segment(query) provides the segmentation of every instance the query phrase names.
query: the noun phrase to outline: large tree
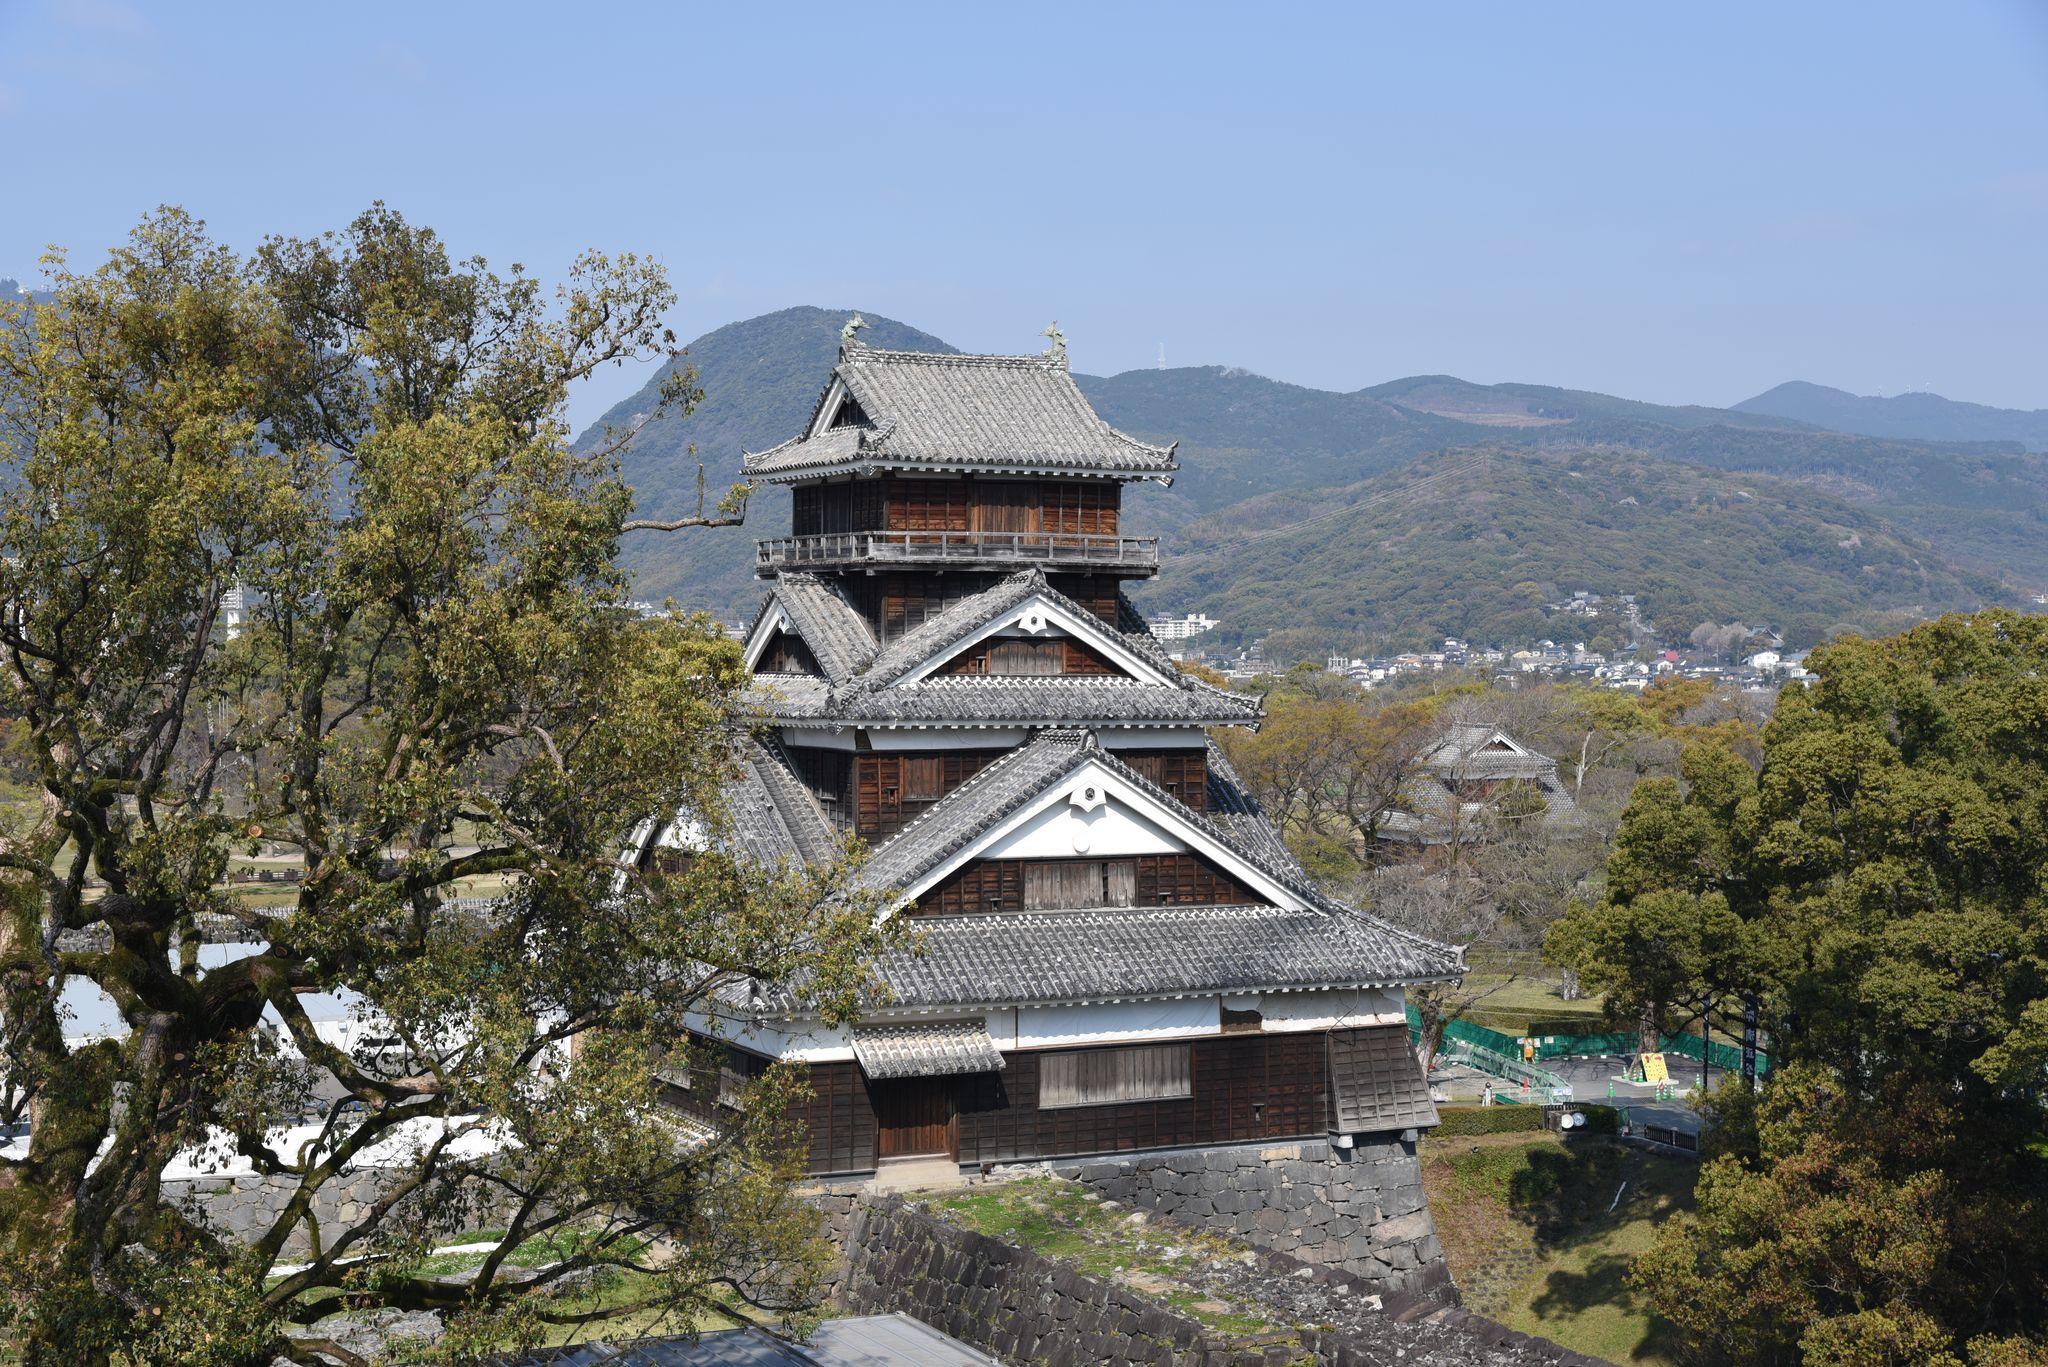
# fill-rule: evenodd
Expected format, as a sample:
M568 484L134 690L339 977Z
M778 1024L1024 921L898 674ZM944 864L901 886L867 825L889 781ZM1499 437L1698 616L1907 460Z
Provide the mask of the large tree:
M444 1312L450 1353L532 1338L550 1324L622 1310L696 1316L737 1296L792 1313L810 1301L822 1266L815 1222L791 1196L785 1079L771 1074L722 1140L682 1134L655 1104L653 1062L739 977L801 974L828 1007L861 991L869 909L837 898L834 871L762 870L713 854L680 865L624 857L647 814L688 810L715 837L719 789L745 725L742 661L708 621L630 612L614 555L632 505L611 442L572 452L562 418L566 387L603 364L661 352L670 293L659 268L630 256L580 258L560 289L450 258L439 240L378 207L340 233L236 255L177 210L155 213L97 271L76 274L55 259L50 302L0 305L0 702L36 789L0 837L0 1122L33 1126L0 1160L0 1329L30 1362L348 1360L318 1324L336 1311L391 1305ZM251 1240L232 1239L165 1196L163 1172L179 1156L233 1158L268 1176L282 1202ZM285 903L261 908L224 890L232 867L257 853L291 862L301 880ZM454 1280L427 1276L423 1255L450 1231L507 1226L502 1249ZM106 996L123 1024L110 1038L67 1040L60 994L81 983ZM307 996L342 993L357 1003L359 1046L309 1018ZM322 1196L374 1154L385 1194L359 1209ZM508 1255L544 1236L556 1257L536 1274Z
M1887 640L1844 639L1813 653L1814 687L1786 692L1765 735L1760 774L1722 755L1688 766L1686 792L1644 787L1610 869L1609 913L1676 898L1719 903L1741 922L1736 963L1699 961L1685 992L1715 994L1737 984L1759 1004L1777 1065L1757 1097L1731 1090L1715 1100L1726 1122L1698 1188L1698 1214L1672 1222L1636 1271L1664 1311L1691 1332L1699 1361L1753 1364L2000 1364L2048 1361L2048 646L2048 619L1995 610L1941 619ZM1600 953L1610 990L1651 998L1667 968L1649 955ZM1602 914L1592 911L1581 946L1593 943Z

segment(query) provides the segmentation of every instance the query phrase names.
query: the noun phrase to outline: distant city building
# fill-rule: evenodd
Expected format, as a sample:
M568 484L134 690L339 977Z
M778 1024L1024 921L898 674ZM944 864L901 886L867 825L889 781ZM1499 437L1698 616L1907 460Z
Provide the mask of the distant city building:
M242 586L233 586L222 595L220 612L225 638L228 642L236 640L244 629L247 616L247 592Z
M1211 630L1220 625L1218 621L1198 613L1174 618L1148 619L1148 627L1154 637L1163 642L1183 641Z

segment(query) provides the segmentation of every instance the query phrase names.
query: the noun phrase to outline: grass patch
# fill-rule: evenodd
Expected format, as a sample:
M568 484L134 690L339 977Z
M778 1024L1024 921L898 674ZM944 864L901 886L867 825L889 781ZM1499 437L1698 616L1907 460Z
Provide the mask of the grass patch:
M1614 1362L1655 1367L1673 1361L1677 1332L1627 1281L1629 1266L1649 1246L1661 1222L1691 1205L1696 1164L1597 1139L1565 1141L1549 1134L1509 1134L1425 1141L1422 1151L1423 1174L1440 1240L1470 1307L1517 1329Z
M930 1207L953 1224L1066 1263L1091 1276L1123 1284L1194 1319L1223 1336L1271 1345L1292 1342L1292 1326L1278 1324L1255 1307L1218 1300L1195 1274L1211 1262L1239 1256L1242 1247L1220 1236L1177 1226L1164 1231L1133 1220L1125 1209L1110 1209L1083 1188L1052 1179L1024 1178L929 1198Z
M1518 1036L1525 1033L1531 1020L1584 1020L1584 1033L1597 1033L1601 1028L1603 1004L1600 998L1584 998L1568 1001L1558 994L1557 985L1540 978L1526 977L1502 983L1463 1014L1463 1018L1476 1025ZM1475 989L1489 986L1486 974L1478 973L1470 980Z

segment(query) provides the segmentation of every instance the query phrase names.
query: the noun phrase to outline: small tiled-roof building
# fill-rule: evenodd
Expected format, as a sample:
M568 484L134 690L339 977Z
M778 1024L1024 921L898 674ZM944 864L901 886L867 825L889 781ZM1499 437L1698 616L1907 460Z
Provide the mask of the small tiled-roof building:
M1456 722L1445 728L1422 752L1404 789L1404 802L1383 821L1378 833L1382 839L1422 845L1441 845L1473 838L1488 818L1507 808L1506 797L1512 792L1543 830L1553 832L1570 827L1580 819L1572 791L1560 778L1558 760L1533 750L1498 727L1486 723Z
M1124 491L1175 471L1174 450L1119 433L1096 415L1069 375L1061 346L1035 356L944 356L868 349L849 337L803 432L746 462L751 477L792 487L792 533L760 541L756 567L770 589L745 638L767 734L747 747L726 838L738 855L763 862L825 860L849 837L872 849L857 878L917 931L876 965L883 990L860 1021L828 1026L795 982L749 984L703 1022L741 1072L771 1058L805 1063L815 1093L804 1114L815 1175L864 1173L901 1158L944 1156L965 1165L1256 1141L1399 1134L1436 1120L1405 1038L1404 988L1462 974L1461 953L1333 900L1285 849L1208 734L1213 727L1257 725L1259 703L1181 673L1122 593L1125 582L1157 573L1157 540L1124 534ZM715 1122L720 1088L682 1077L674 1101ZM701 837L682 819L650 837L648 854Z

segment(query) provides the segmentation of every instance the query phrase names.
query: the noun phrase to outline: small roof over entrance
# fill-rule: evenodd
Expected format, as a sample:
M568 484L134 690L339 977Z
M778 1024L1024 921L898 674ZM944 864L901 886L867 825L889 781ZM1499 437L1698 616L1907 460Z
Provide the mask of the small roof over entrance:
M869 1077L876 1080L1002 1071L1005 1061L983 1022L976 1021L875 1025L855 1028L852 1032L852 1051Z

